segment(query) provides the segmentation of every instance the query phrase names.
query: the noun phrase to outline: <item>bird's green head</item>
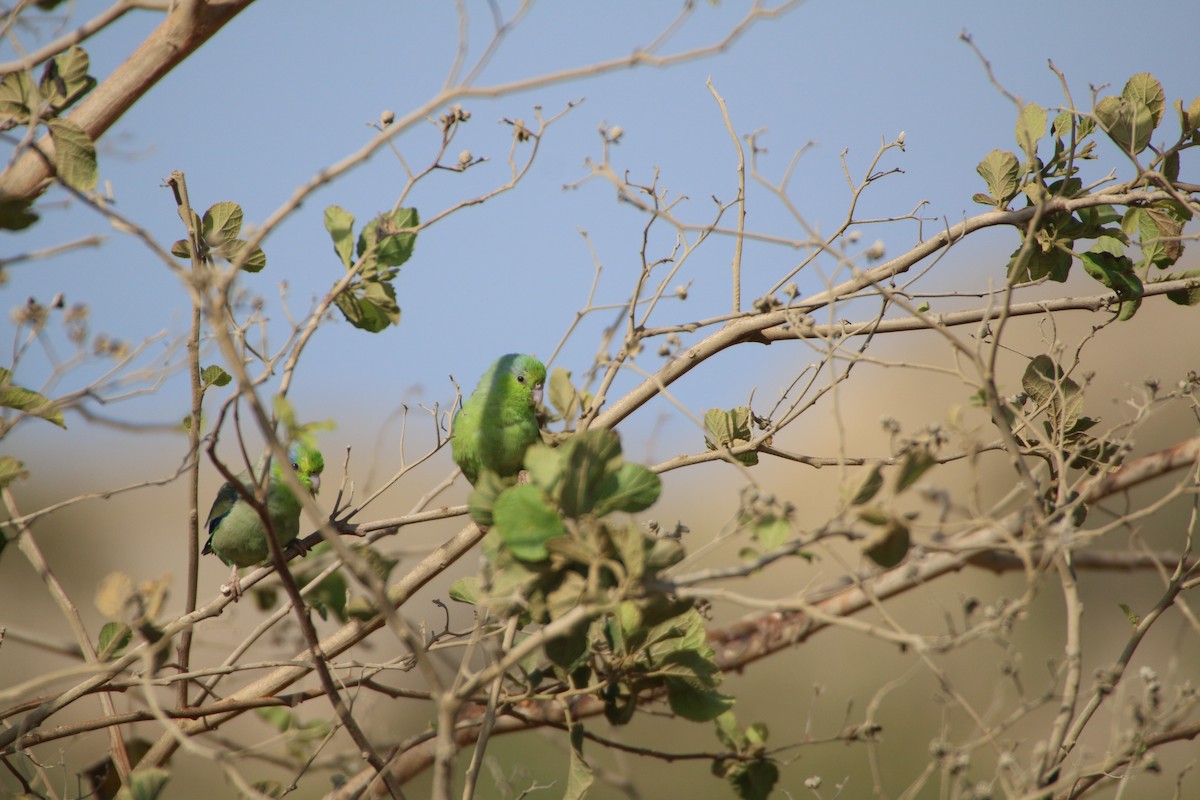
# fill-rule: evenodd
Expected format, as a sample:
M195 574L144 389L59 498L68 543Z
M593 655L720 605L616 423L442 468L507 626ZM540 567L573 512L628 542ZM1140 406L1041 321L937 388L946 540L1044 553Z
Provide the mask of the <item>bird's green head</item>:
M509 354L499 358L489 371L494 386L489 387L489 391L499 390L503 394L510 392L527 400L531 408L541 402L543 386L546 379L546 369L543 363L533 356L521 354Z
M319 450L300 441L295 441L289 449L290 464L302 484L314 494L318 492L320 484L320 475L324 468L324 458ZM274 465L273 469L278 469L278 465Z

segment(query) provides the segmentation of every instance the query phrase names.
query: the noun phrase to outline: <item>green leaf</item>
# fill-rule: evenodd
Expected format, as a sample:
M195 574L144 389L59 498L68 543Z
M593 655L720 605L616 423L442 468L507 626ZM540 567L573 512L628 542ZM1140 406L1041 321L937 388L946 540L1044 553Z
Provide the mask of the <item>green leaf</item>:
M1021 282L1039 280L1046 278L1058 282L1063 282L1067 279L1072 261L1070 253L1051 244L1045 246L1040 242L1033 245L1030 252L1018 271L1018 258L1023 248L1018 248L1012 254L1007 270L1011 279Z
M170 773L165 770L157 768L135 769L129 776L129 783L121 788L116 796L117 800L157 800L170 777Z
M773 515L765 515L753 524L753 536L756 542L764 548L771 549L782 545L791 538L791 525L789 520L781 516Z
M476 576L465 576L454 581L449 590L449 595L452 600L471 605L478 605L481 594L481 586L480 579Z
M186 239L181 239L174 242L171 247L170 252L175 256L181 259L187 260L191 260L192 251L190 241Z
M89 57L85 51L77 47L73 47L47 62L39 87L42 98L58 113L70 106L96 86L96 80L87 74L89 67Z
M123 654L124 650L132 640L132 631L129 626L121 622L110 621L103 625L99 633L97 645L98 657L102 661L116 658Z
M575 626L567 632L549 640L544 644L543 650L549 661L567 672L573 671L589 658L591 653L588 637L589 624L582 623ZM581 580L583 579L576 574L572 573Z
M351 269L354 244L353 233L354 216L339 206L333 205L326 208L324 214L325 227L331 236L336 254L347 270Z
M240 263L240 269L245 272L256 273L262 270L266 265L266 256L261 248L255 247L248 256L241 256L249 244L246 240L238 239L223 241L213 252L230 263Z
M31 110L40 103L40 96L28 73L22 71L7 73L0 81L0 123L8 121L17 124L27 124L31 118Z
M335 303L349 322L356 327L376 334L400 322L401 312L395 299L395 291L391 284L377 281L354 283L335 298Z
M879 566L888 569L896 566L902 561L908 552L911 543L909 527L892 518L888 523L868 538L864 544L864 553Z
M618 435L607 429L593 428L573 436L560 448L562 452L563 471L557 499L564 515L573 519L594 511L597 502L603 494L608 473L620 469L621 457L621 447Z
M1004 208L1019 190L1020 164L1016 156L1010 152L993 149L977 166L977 172L985 181L996 208Z
M882 469L881 464L873 464L865 473L854 490L848 494L847 501L849 505L862 505L873 499L883 484Z
M1148 146L1154 127L1154 119L1150 108L1140 101L1109 96L1100 101L1095 108L1095 114L1101 127L1118 146L1131 155L1137 155Z
M223 387L231 382L231 376L219 366L215 365L204 367L201 373L201 381L204 388L211 386Z
M624 463L616 473L608 473L600 488L593 511L598 516L603 516L613 511L634 513L647 509L656 502L661 492L661 481L659 476L641 464L631 463Z
M548 396L551 403L558 413L559 417L570 426L579 412L579 396L571 381L571 371L558 367L552 370L548 385Z
M63 413L54 402L40 393L12 384L10 371L4 368L0 368L0 407L7 407L50 422L62 428L66 428Z
M24 463L10 456L4 455L0 455L0 489L18 480L22 480L28 478L29 474L24 468ZM2 548L2 543L0 543L0 548Z
M1151 112L1152 122L1152 127L1157 127L1161 120L1165 109L1166 101L1165 93L1159 81L1149 73L1139 73L1129 78L1122 91L1122 98L1143 105Z
M67 185L79 191L87 192L95 188L98 182L98 170L95 146L86 132L73 122L63 119L50 119L46 121L55 149L55 166L58 177Z
M706 447L710 450L718 450L721 446L732 448L748 442L752 437L751 427L752 413L748 407L737 407L729 410L713 409L706 411L704 421L706 436ZM736 460L747 466L755 466L758 462L758 454L755 450L733 456Z
M1015 129L1016 141L1032 163L1036 158L1038 141L1045 135L1047 121L1047 115L1045 110L1036 103L1029 103L1022 107L1018 117Z
M312 608L320 615L322 619L326 619L327 612L331 611L338 620L343 623L348 622L348 616L346 610L348 599L348 586L346 578L339 570L327 576L306 595Z
M359 237L357 251L359 258L370 251L379 265L392 268L397 267L409 260L415 247L416 232L400 232L407 228L413 228L419 225L419 216L416 208L401 208L390 214L381 214L365 225Z
M293 727L293 715L291 710L287 708L279 706L269 706L256 709L256 714L263 720L283 734Z
M1168 299L1177 304L1188 306L1200 304L1200 280L1195 285L1189 288L1167 292ZM1192 278L1200 279L1200 274L1200 269L1168 274L1162 277L1162 281L1171 281Z
M593 772L591 768L583 757L582 749L584 738L584 729L581 723L573 722L570 728L570 740L571 746L567 785L563 796L565 800L583 800L594 780Z
M0 230L22 230L27 228L39 219L38 215L30 210L35 200L31 199L0 201Z
M731 709L734 703L733 698L722 694L714 689L699 689L689 681L672 678L666 678L668 701L672 711L687 720L698 722L704 722L713 720Z
M737 762L732 765L726 777L737 797L743 800L768 800L779 778L779 768L773 763L762 759L746 762Z
M1136 628L1141 623L1141 618L1132 610L1130 606L1124 603L1119 603L1118 606L1124 613L1131 625Z
M235 240L240 232L243 222L243 212L239 204L229 201L223 201L215 204L205 211L202 220L202 227L203 237L210 247L217 248L226 243Z
M925 447L913 447L907 451L895 480L895 493L898 494L910 487L927 471L936 463L932 454Z
M714 720L718 739L724 747L738 753L744 752L748 743L746 737L737 723L734 712L730 711L722 714Z
M1025 370L1022 380L1022 385L1027 394L1031 397L1040 409L1049 409L1055 431L1066 431L1072 429L1081 415L1083 406L1083 394L1078 384L1067 376L1057 364L1047 355L1040 355L1033 359Z
M545 504L540 492L536 487L526 484L513 487L500 495L496 500L493 513L494 523L504 544L515 557L524 561L543 561L550 555L545 545L548 539L567 534L566 527L556 511Z
M1117 319L1125 320L1133 316L1140 304L1144 290L1141 281L1134 272L1132 261L1124 256L1114 256L1106 252L1086 252L1079 255L1086 271L1095 279L1116 293L1121 302Z

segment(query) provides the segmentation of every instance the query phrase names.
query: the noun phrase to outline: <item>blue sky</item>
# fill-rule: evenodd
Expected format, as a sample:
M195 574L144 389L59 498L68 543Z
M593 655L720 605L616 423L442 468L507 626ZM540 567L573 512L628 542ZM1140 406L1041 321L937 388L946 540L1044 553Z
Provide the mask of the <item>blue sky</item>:
M933 227L982 210L969 197L983 186L973 167L992 148L1012 149L1013 104L990 85L978 58L958 37L968 30L1009 90L1050 107L1064 102L1047 57L1066 73L1077 104L1089 106L1089 85L1111 84L1111 94L1134 72L1152 71L1172 99L1197 91L1191 53L1200 12L1189 2L1127 3L841 3L812 1L773 21L759 22L722 55L666 69L640 68L464 104L474 115L450 149L490 159L463 175L439 172L411 196L424 217L506 180L510 132L500 118L532 120L536 105L548 116L584 99L549 130L534 168L516 190L450 217L421 234L414 257L395 282L404 316L400 326L373 337L338 321L319 332L297 378L293 399L304 418L382 421L403 399L450 402L449 373L467 386L500 353L517 350L548 356L588 296L594 261L579 230L586 230L604 268L596 301L620 302L637 273L644 220L598 180L564 191L585 176L584 158L600 156L599 124L621 124L626 134L612 152L613 166L646 183L658 168L660 184L687 198L679 213L696 224L710 219L713 196L727 202L734 196L734 151L705 80L723 95L738 134L763 129L761 168L777 178L795 148L814 142L795 170L790 198L812 225L828 231L841 221L849 194L839 154L859 180L881 142L905 130L907 151L885 155L880 168L904 170L873 186L859 208L865 216L903 215L922 202ZM101 180L112 182L118 208L167 243L183 235L164 179L173 168L186 171L194 206L236 200L251 222L265 219L318 170L360 147L374 132L366 125L387 108L401 115L439 89L456 52L453 4L366 2L255 3L145 97L101 142ZM176 279L141 247L86 209L53 207L54 194L46 196L43 222L27 233L5 236L3 250L16 253L95 232L109 237L105 246L13 268L2 294L9 308L59 292L92 308L92 328L133 342L161 330L179 336L187 326L186 298ZM269 267L243 284L265 298L278 341L285 329L277 285L286 280L290 309L299 315L341 272L322 224L322 208L338 203L363 221L393 204L405 173L392 153L388 149L315 195L265 242ZM493 84L619 56L649 41L675 15L676 3L536 3L478 81ZM731 240L698 250L679 281L695 281L687 305L665 304L659 322L699 318L726 310ZM751 347L678 387L689 406L731 405L745 400L745 380L729 380L727 369L753 377L778 357ZM936 280L946 287L977 286L981 270L997 277L1016 236L998 231L951 254ZM89 44L94 74L102 78L158 23L156 13L132 13ZM702 4L665 53L718 39L744 11L744 3ZM798 254L784 247L748 246L743 291L747 301L763 291ZM773 197L752 185L747 209L749 228L798 238L802 234ZM607 312L587 319L557 361L578 374L590 364ZM176 379L154 398L129 407L140 417L173 422L186 407L186 386ZM437 139L435 126L423 125L394 140L414 168L427 163ZM893 254L916 242L916 225L864 227L862 244L881 238ZM486 4L471 2L472 56L478 55L491 29ZM47 366L34 358L23 363L18 379L36 387ZM661 229L650 255L665 256L671 238ZM652 370L660 362L649 353L638 364ZM83 17L103 4L77 3ZM814 277L801 277L801 290L816 288ZM64 389L96 373L83 369ZM650 413L628 424L650 427ZM1134 28L1145 38L1122 45ZM12 335L6 315L0 338Z

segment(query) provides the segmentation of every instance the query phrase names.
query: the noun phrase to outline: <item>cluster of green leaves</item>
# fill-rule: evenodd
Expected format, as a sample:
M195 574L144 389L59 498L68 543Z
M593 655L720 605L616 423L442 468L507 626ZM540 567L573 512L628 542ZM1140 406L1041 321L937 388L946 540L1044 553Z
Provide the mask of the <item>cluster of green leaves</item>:
M36 82L28 71L9 72L0 79L0 131L6 131L16 127L45 125L53 142L56 174L63 183L80 191L91 191L98 183L98 167L94 143L82 128L59 115L95 87L96 81L89 73L89 57L82 48L73 47L46 62L40 78ZM33 198L0 202L0 229L17 230L26 228L38 219L38 215L30 210L33 202Z
M331 615L341 623L346 623L352 618L370 621L379 611L372 600L366 595L351 595L350 586L343 567L326 576L305 595L309 605L324 621ZM327 566L324 557L333 550L327 542L321 542L311 549L304 565L295 569L294 574L297 583L303 588ZM386 581L399 560L387 558L369 545L352 548L381 581ZM259 584L253 590L256 606L263 612L272 610L279 603L279 590L277 586Z
M545 642L541 655L522 665L529 692L547 691L547 683L578 692L590 691L603 701L606 718L615 725L630 721L641 697L664 693L673 712L692 721L712 721L731 707L732 700L718 691L721 674L707 640L704 622L691 600L677 599L658 588L659 574L684 558L683 548L675 538L649 536L636 524L616 522L610 514L645 510L656 501L662 488L658 477L646 467L624 461L619 438L611 430L591 429L566 439L558 449L535 444L524 459L530 482L515 485L484 472L469 499L472 518L490 528L482 546L488 563L484 576L459 579L451 589L453 599L487 608L503 616L518 615L523 625L548 625L581 606L589 612L567 632ZM577 747L572 757L572 775L584 776L582 753Z
M884 503L878 499L880 491L885 489L884 465L877 463L868 467L857 483L847 489L845 496L846 502L861 523L866 524L871 530L863 545L863 553L882 568L892 568L903 560L911 546L910 525L917 515L913 512L899 513L892 509L893 502ZM936 462L932 443L909 442L904 446L891 485L891 494L893 499L910 489Z
M261 271L266 265L265 253L257 247L247 253L248 241L239 238L244 220L243 212L239 204L229 201L222 201L212 205L201 218L193 210L189 230L196 231L199 259L209 265L216 257L230 263L238 263L243 271L255 273ZM192 257L192 244L187 238L172 243L171 252L178 258L190 261Z
M734 715L731 711L722 714L716 720L718 739L734 756L715 760L712 765L713 774L728 781L738 797L748 800L767 800L779 777L778 765L768 759L766 744L769 734L766 724L754 722L743 731L738 725Z
M1022 385L1027 398L1034 404L1029 413L1044 415L1042 422L1048 444L1044 444L1029 436L1017 435L1022 444L1036 448L1051 447L1068 457L1067 465L1071 468L1085 470L1091 475L1118 465L1123 451L1117 442L1088 434L1101 420L1083 415L1084 395L1079 384L1066 375L1065 371L1047 355L1041 355L1031 360L1022 377Z
M351 324L361 329L376 333L399 323L401 313L392 282L402 265L412 257L419 225L419 216L416 208L401 208L389 213L380 214L362 228L355 244L353 229L355 217L337 205L325 209L325 226L333 241L335 252L346 270L354 274L352 279L335 298L335 304Z
M1079 163L1096 157L1094 134L1099 128L1138 165L1148 184L1153 180L1170 183L1178 179L1180 152L1200 143L1200 97L1186 111L1180 100L1175 103L1181 133L1173 144L1159 149L1150 145L1152 135L1163 119L1167 101L1161 86L1153 76L1144 72L1129 79L1120 95L1101 98L1091 115L1062 110L1052 122L1053 154L1044 162L1039 156L1039 146L1047 131L1047 111L1033 102L1022 106L1014 132L1025 159L1007 151L994 150L976 167L989 192L973 195L976 202L1005 210L1019 194L1025 194L1027 206L1036 206L1052 198L1072 198L1084 193ZM1077 258L1089 276L1118 295L1120 320L1132 318L1140 304L1151 267L1164 271L1178 260L1183 250L1180 238L1183 226L1193 217L1187 206L1171 197L1161 197L1118 213L1111 205L1044 214L1030 242L1024 239L1009 261L1009 278L1014 281L1065 280ZM1172 302L1190 305L1200 303L1200 291L1183 290L1169 293ZM1162 281L1200 276L1200 271L1161 276ZM1136 240L1141 258L1128 254ZM1082 240L1094 243L1086 251L1076 243Z
M18 412L18 417L0 420L0 438L4 437L22 418L31 417L43 419L65 429L65 422L62 410L55 402L40 393L14 384L10 370L0 367L0 408L7 408ZM0 488L14 481L28 477L22 461L4 454L0 459Z

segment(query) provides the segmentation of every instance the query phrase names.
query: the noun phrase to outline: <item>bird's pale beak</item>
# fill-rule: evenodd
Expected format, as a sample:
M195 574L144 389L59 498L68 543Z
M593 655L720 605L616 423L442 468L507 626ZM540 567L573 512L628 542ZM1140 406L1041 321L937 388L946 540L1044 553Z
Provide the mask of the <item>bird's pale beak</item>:
M320 476L315 474L311 476L311 493L315 496L318 492L320 487Z
M535 406L538 405L542 402L543 392L543 385L538 385L533 388L532 395L533 403Z

